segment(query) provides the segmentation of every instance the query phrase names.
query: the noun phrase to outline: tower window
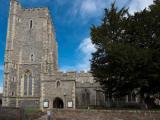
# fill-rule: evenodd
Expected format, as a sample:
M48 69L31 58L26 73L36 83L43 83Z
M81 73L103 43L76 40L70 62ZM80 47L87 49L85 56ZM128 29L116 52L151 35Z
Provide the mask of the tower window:
M14 96L14 92L11 92L11 96Z
M35 55L31 54L31 62L35 61L34 60L34 56Z
M32 94L32 75L30 71L26 71L24 77L24 95L27 96L31 96Z
M10 93L10 96L14 96L14 92L12 90Z
M12 82L16 82L16 78L14 76L12 79Z
M30 29L32 29L32 20L30 20Z
M57 81L56 87L59 88L60 86L60 81Z

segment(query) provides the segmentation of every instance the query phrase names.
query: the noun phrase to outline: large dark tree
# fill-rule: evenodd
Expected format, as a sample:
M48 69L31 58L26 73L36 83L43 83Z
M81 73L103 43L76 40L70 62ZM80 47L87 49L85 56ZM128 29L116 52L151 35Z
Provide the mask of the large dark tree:
M118 53L117 55L116 51L122 51L120 50L123 44L123 47L128 47L124 44L125 34L125 22L124 22L126 18L124 16L126 15L127 11L127 10L123 8L119 12L115 6L115 4L112 4L111 9L105 9L105 16L103 20L101 25L97 27L95 26L92 27L91 31L91 36L93 44L95 44L97 50L94 54L93 52L93 57L91 66L91 70L93 73L93 74L97 79L103 86L104 90L107 91L108 94L110 98L117 92L118 85L118 81L122 79L120 66L118 66L118 63L115 64L117 58L120 57L121 60L121 53ZM114 58L117 57L116 59Z
M160 91L160 13L159 15L160 8L160 4L159 0L156 0L149 10L145 10L138 12L133 15L129 15L126 9L122 8L121 10L117 10L117 9L113 3L110 9L105 9L105 13L104 18L100 26L93 26L91 29L91 33L92 43L96 46L97 52L93 53L93 57L91 61L91 70L95 78L100 82L104 89L108 94L110 99L114 96L123 96L135 90L137 94L139 94L143 99L147 96L158 94Z

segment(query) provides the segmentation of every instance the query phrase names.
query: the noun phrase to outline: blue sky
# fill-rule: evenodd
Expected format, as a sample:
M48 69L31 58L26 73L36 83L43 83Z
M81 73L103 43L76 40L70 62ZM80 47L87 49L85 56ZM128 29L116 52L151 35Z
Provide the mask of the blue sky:
M83 70L88 71L90 68L90 64L89 59L91 59L91 53L95 51L95 47L91 44L90 35L90 28L93 24L98 26L101 22L102 17L103 19L104 8L109 8L111 3L114 1L116 1L116 5L120 8L125 6L129 7L129 11L132 15L135 11L139 11L143 9L149 5L153 3L153 0L17 0L22 4L23 7L47 7L49 8L56 31L56 37L58 44L58 57L59 69L63 71L72 71L74 70L79 71ZM4 54L6 39L7 24L8 20L9 4L9 0L0 0L0 92L2 91L3 81L3 74Z

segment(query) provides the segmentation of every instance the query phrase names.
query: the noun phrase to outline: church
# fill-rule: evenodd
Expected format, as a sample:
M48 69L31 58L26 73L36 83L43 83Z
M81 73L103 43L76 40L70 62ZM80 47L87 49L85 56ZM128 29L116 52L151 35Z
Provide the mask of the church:
M94 79L91 73L82 71L80 72L72 71L64 73L58 70L58 58L57 51L58 45L56 41L55 34L55 29L51 18L50 13L48 8L24 8L18 1L14 0L10 0L10 6L8 22L7 39L6 41L5 58L4 85L2 105L9 107L24 107L38 108L42 110L57 108L75 109L78 108L87 108L97 106L105 106L105 96L102 90L100 85Z

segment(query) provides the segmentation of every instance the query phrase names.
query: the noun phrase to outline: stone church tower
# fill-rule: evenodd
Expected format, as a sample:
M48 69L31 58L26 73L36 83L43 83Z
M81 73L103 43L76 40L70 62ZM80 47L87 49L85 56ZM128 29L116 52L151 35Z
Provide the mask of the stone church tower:
M59 71L57 67L57 43L55 39L55 33L49 12L48 8L24 8L15 0L10 0L10 9L8 21L8 27L6 44L5 57L4 85L3 98L2 102L3 106L16 107L34 107L39 108L43 110L54 108L66 108L70 109L79 108L87 108L90 106L100 106L105 105L105 96L101 90L101 86L95 81L91 73L87 73L83 72L78 73L74 71L64 73Z
M17 106L15 107L29 105L34 106L39 105L39 101L41 94L41 86L40 81L43 74L47 75L54 74L57 70L57 44L55 38L54 29L52 26L52 22L50 18L49 10L46 8L42 8L26 9L22 8L20 4L15 0L10 0L10 10L8 22L8 28L6 45L5 56L5 68L4 83L3 102L3 106Z

